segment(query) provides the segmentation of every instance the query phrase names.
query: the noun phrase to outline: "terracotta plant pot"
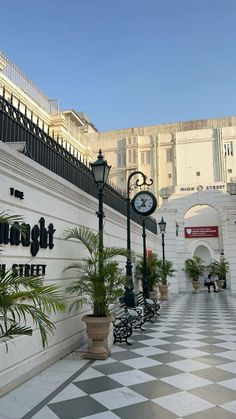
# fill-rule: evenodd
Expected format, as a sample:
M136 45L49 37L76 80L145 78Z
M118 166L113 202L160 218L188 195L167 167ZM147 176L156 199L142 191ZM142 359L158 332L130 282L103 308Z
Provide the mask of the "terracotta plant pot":
M161 301L165 301L169 299L169 293L168 284L164 285L163 284L159 284L160 298Z
M219 279L215 282L217 282L217 285L219 289L219 291L223 291L222 286L223 288L224 282L224 280L220 279Z
M192 281L192 284L195 292L197 292L197 291L200 286L201 285L199 281Z
M159 295L157 294L159 294L157 289L155 290L149 291L149 298L152 299L158 299Z
M91 359L106 359L110 355L110 351L105 345L104 340L109 336L110 325L113 320L113 316L101 317L95 317L91 315L82 316L82 320L86 323L87 329L87 334L89 338L90 338L92 342L92 346L88 350L88 352L84 354L84 358Z

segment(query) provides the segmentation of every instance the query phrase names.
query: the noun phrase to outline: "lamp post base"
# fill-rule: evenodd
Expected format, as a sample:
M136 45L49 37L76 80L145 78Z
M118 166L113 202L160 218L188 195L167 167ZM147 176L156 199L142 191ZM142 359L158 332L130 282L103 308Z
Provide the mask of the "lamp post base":
M125 291L123 298L123 300L126 305L126 306L131 307L135 307L135 296L133 290L133 289L126 288Z
M149 290L148 283L147 285L145 280L145 283L143 280L143 294L145 298L149 298Z

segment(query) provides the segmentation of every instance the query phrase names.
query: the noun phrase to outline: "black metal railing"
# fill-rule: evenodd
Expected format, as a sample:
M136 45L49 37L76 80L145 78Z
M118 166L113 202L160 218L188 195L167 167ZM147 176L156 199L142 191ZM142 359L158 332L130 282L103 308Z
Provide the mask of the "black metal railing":
M26 145L24 154L46 168L55 173L94 197L97 197L97 189L93 179L91 170L85 164L63 147L63 145L56 141L51 137L32 121L23 114L2 96L0 96L0 141L5 142L24 142ZM107 184L106 189L107 192L104 195L104 203L125 216L127 215L127 205L126 198L112 187ZM146 223L146 228L153 233L157 235L157 227L156 220L147 216ZM131 219L135 222L141 225L142 223L141 217L134 212L131 207Z

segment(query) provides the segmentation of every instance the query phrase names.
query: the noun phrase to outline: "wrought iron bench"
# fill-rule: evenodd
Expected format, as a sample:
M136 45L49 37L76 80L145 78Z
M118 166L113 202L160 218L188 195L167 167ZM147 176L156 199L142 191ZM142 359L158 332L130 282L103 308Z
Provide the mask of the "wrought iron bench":
M148 321L152 322L152 318L156 315L159 315L158 310L159 312L160 306L160 305L157 300L146 299L141 291L139 293L135 294L137 305L142 307L143 309L144 316L146 321Z
M141 329L139 330L144 331L146 330L142 328L142 326L145 322L145 318L143 314L143 310L142 307L140 307L130 308L125 305L121 306L123 307L126 313L128 319L134 329Z
M125 342L130 345L131 344L127 339L133 334L133 329L140 328L140 330L145 330L141 328L145 321L145 319L142 313L142 308L129 309L124 305L115 304L109 305L109 309L114 318L113 327L114 343L119 342Z

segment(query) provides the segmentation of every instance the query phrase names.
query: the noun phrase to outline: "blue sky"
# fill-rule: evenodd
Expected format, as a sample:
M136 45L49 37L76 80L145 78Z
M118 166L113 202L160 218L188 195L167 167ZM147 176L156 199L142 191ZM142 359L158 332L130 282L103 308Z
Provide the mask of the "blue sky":
M51 98L58 98L62 109L73 109L86 112L99 131L213 117L235 115L236 87L236 0L66 0L42 0L38 1L26 0L13 0L9 2L1 2L0 7L1 24L0 49Z

